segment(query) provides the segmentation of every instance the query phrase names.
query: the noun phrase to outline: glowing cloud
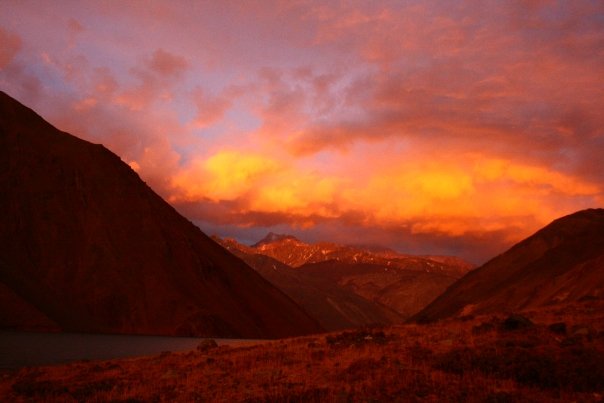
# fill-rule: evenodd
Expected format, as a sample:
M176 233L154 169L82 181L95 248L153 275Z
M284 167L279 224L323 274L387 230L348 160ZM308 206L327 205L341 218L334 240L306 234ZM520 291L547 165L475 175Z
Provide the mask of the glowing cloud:
M13 59L17 53L21 49L22 43L20 37L5 30L0 27L0 42L2 45L0 48L0 69L5 68Z
M275 161L271 161L257 155L247 155L234 151L224 151L213 155L206 160L195 160L187 167L173 178L173 185L182 192L185 199L201 199L206 198L214 201L235 199L253 190L266 175L274 172L280 167Z
M0 88L30 106L62 129L109 147L129 163L151 186L204 229L247 239L276 225L313 241L328 238L342 242L357 242L361 237L407 252L454 253L478 261L505 248L558 216L604 203L604 113L604 53L604 2L584 0L569 2L446 2L413 0L402 2L279 1L182 3L178 2L116 3L6 2L0 15Z

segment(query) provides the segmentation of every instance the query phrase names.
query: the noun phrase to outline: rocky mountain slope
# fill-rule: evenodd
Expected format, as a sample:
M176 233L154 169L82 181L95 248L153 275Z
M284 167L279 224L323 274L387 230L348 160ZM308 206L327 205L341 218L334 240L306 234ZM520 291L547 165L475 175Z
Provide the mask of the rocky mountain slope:
M388 309L397 313L399 318L407 318L416 313L428 304L464 273L470 269L471 265L459 259L451 257L432 257L405 255L386 249L374 249L326 243L307 244L290 235L282 235L270 233L263 239L250 247L231 240L223 241L223 245L233 252L239 251L243 259L256 269L274 284L311 312L310 308L286 290L293 288L283 280L275 278L283 273L289 277L296 275L298 283L308 284L313 283L315 287L340 291ZM271 271L264 267L267 257L282 264L273 266L277 269ZM385 322L376 316L376 323L397 323L392 320ZM341 305L336 298L329 299L335 305ZM287 270L279 270L284 265Z
M450 285L455 282L458 278L445 273L428 271L411 268L402 268L396 265L387 266L368 263L350 263L334 261L317 262L301 266L297 270L304 274L327 283L336 284L355 293L367 299L388 307L398 313L406 319L418 312L437 297Z
M502 311L512 311L535 308L587 299L604 297L604 209L589 209L566 216L556 220L530 237L517 244L501 255L496 257L479 268L469 273L454 284L443 294L413 318L418 321L432 321L452 316Z
M283 337L317 332L323 330L315 320L243 262L215 243L152 191L126 163L101 145L92 144L56 129L33 112L5 94L0 92L0 260L0 300L11 302L0 306L1 327L28 327L28 323L15 323L14 307L33 312L31 327L55 326L65 331L263 338Z
M337 282L293 268L269 256L254 253L254 249L238 243L231 239L222 239L215 237L217 241L234 254L238 256L256 270L266 279L293 299L296 303L302 307L327 330L336 330L357 327L401 323L405 318L393 310L381 304L367 299L348 288L340 286Z
M305 264L332 261L347 263L365 263L404 269L420 270L430 272L440 273L456 277L463 275L474 266L456 257L440 256L420 256L403 254L387 249L368 248L323 242L309 244L301 241L290 235L285 235L269 233L265 238L250 247L254 253L270 256L292 267L298 267Z

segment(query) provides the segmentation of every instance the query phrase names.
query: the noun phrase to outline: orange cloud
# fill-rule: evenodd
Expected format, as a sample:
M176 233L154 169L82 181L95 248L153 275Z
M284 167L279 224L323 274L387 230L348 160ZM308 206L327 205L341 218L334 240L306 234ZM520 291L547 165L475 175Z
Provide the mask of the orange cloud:
M155 51L150 59L146 61L147 66L153 71L164 76L178 76L184 73L190 65L185 58L168 52L160 48Z
M90 109L94 107L98 104L98 100L92 97L88 97L88 98L83 99L75 103L73 107L74 110L80 112Z
M477 249L493 252L563 214L604 203L602 160L604 111L602 40L602 2L498 2L483 8L478 1L442 2L427 0L419 2L200 2L186 7L179 3L70 5L11 2L0 16L0 35L0 86L65 130L109 147L137 170L145 181L194 220L240 227L293 226L316 235L354 242L367 236L392 246L422 248L424 244L458 253L475 254ZM111 36L103 28L111 24Z
M125 89L115 97L114 102L133 111L141 111L148 108L155 102L161 100L168 101L173 98L173 88L175 81L179 79L188 67L188 63L185 58L168 52L160 48L154 51L151 58L147 58L139 65L130 69L131 75L136 78L138 84Z
M278 214L284 217L297 217L294 221L307 226L312 224L316 218L322 219L337 217L337 206L335 202L340 188L340 181L334 177L328 177L294 167L265 155L245 153L231 150L217 152L204 160L200 159L195 160L172 178L173 193L170 200L177 204L187 202L204 201L221 202L226 201L233 202L238 214Z
M67 22L67 27L69 34L68 33L69 39L69 45L71 49L76 46L77 37L85 31L85 29L79 21L74 18L70 18Z
M569 196L591 196L599 194L602 190L600 186L544 167L516 164L510 161L499 159L478 160L474 168L480 179L486 182L499 182L510 181L518 185L524 185L536 188L548 187L543 191L550 192L557 192Z
M459 237L471 234L504 232L515 229L507 234L508 241L516 240L532 231L532 227L521 231L529 216L537 223L544 224L560 215L560 211L572 200L588 204L602 197L603 189L598 185L574 176L543 167L477 154L465 154L454 158L447 155L438 156L429 161L410 159L403 162L395 162L396 154L382 156L392 163L374 167L366 166L363 175L351 176L345 167L329 174L306 168L302 165L288 164L267 155L245 153L238 151L221 151L204 160L196 160L174 177L172 183L174 189L171 201L177 204L210 201L217 203L230 202L230 214L235 214L246 225L262 225L264 220L308 227L335 219L355 225L382 228L397 226L406 227L412 234L440 234L452 237Z
M119 88L117 81L111 72L108 68L104 67L105 68L95 68L92 75L92 92L97 96L101 96L107 101L111 100L114 94Z
M347 189L347 199L352 209L365 212L366 216L371 217L373 225L379 226L388 224L411 225L413 233L439 232L453 236L459 236L474 232L490 232L503 230L512 226L517 217L530 215L544 224L560 215L559 207L569 200L583 198L593 201L603 193L602 187L593 183L543 167L533 166L507 160L477 155L462 155L455 159L438 157L432 162L414 161L399 164L385 171L377 172L363 187Z
M0 69L5 68L13 59L22 47L22 43L21 38L17 35L9 32L0 27L0 43L2 43L2 46L0 46Z
M340 217L339 209L343 207L337 204L338 194L341 190L340 185L341 180L331 177L325 177L310 173L293 172L283 173L267 186L261 187L253 199L249 201L249 207L251 211L270 213L281 213L302 219L303 225L307 226L315 224L315 219L328 219Z
M197 113L193 123L196 128L205 128L222 119L225 113L232 105L232 101L226 95L212 96L205 91L198 87L193 92L193 100L197 108Z
M175 201L183 197L185 200L206 199L217 201L222 200L232 200L243 196L256 187L267 174L273 173L279 169L279 163L256 155L248 155L235 151L221 151L204 160L200 159L195 160L173 178L172 183L179 194L172 197Z

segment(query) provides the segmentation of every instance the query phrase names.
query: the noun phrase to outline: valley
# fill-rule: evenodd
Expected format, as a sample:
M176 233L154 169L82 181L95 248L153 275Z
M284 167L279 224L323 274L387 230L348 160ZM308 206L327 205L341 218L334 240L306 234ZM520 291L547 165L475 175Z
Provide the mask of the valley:
M401 323L423 308L472 267L468 263L450 258L446 263L426 257L399 254L393 251L375 251L365 248L326 243L306 244L292 236L271 234L252 246L243 245L232 239L213 238L228 250L242 259L275 286L283 291L320 322L325 329L332 330L372 325L381 325Z
M209 237L147 186L133 169L102 145L90 143L58 130L8 95L0 93L0 187L8 191L0 193L0 328L11 331L54 332L58 339L76 331L99 337L101 349L108 348L107 335L190 336L195 338L170 341L158 355L156 345L133 358L105 359L113 356L66 355L71 362L45 366L35 363L57 363L61 360L25 361L0 370L0 398L7 401L244 401L248 402L347 401L458 401L483 402L602 401L604 384L604 208L584 209L557 219L477 268L454 256L401 254L390 249L321 242L306 243L291 235L270 234L250 247L230 238ZM223 338L252 339L263 342L224 344ZM71 341L60 345L71 354L78 343ZM26 351L44 346L24 346Z

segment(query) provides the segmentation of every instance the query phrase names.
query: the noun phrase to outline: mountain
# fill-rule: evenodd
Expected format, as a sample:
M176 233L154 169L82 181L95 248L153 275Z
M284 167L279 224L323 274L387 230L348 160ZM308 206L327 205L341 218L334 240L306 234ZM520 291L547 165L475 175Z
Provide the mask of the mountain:
M355 264L364 263L380 265L388 267L394 267L440 273L456 277L460 277L472 268L472 265L456 257L440 256L420 256L401 254L388 249L383 249L335 244L335 243L322 242L310 244L305 243L290 235L276 235L270 232L264 239L249 247L256 253L272 257L292 267L299 267L305 264L332 261Z
M296 269L302 274L330 284L335 284L356 294L368 300L390 308L406 319L417 313L459 278L446 273L428 270L429 266L424 270L415 263L405 267L396 264L388 265L368 263L350 263L336 260L306 264Z
M223 244L234 253L238 251L246 255L241 257L276 286L288 294L298 303L320 320L321 315L311 308L298 297L293 296L290 284L276 277L284 274L297 276L297 281L306 284L313 282L315 289L320 286L324 290L340 290L348 296L352 294L365 301L395 312L398 316L385 323L396 323L402 318L406 319L418 312L470 269L471 265L458 258L442 256L432 257L407 255L381 248L340 245L326 242L307 244L289 235L277 235L269 233L263 240L251 246L245 246L233 241L228 245ZM270 258L286 266L289 270L266 270L259 255ZM334 305L339 305L333 297L328 300ZM375 320L379 323L383 323L383 319Z
M259 338L275 338L319 332L323 329L307 313L243 262L215 243L150 189L126 163L101 145L89 143L54 128L31 110L0 91L0 294L0 300L9 302L0 306L1 327L57 327L63 331ZM13 308L32 313L32 323L15 317Z
M470 272L454 284L444 293L413 318L415 321L428 322L457 315L478 314L498 311L503 312L537 308L587 299L604 297L604 209L589 209L560 218L475 270Z
M256 248L262 245L276 242L284 240L290 240L296 242L300 242L298 239L291 235L283 234L276 234L272 232L269 232L264 238L253 245L251 246L255 248Z
M349 288L340 286L336 281L295 269L269 256L256 253L254 248L243 245L232 239L223 239L213 238L231 252L246 262L272 284L284 292L319 322L322 327L329 331L367 326L402 323L404 319L399 313L377 302L366 299Z
M0 282L0 328L18 329L28 331L56 332L60 330L60 326L30 303L18 295L10 288L6 285Z

